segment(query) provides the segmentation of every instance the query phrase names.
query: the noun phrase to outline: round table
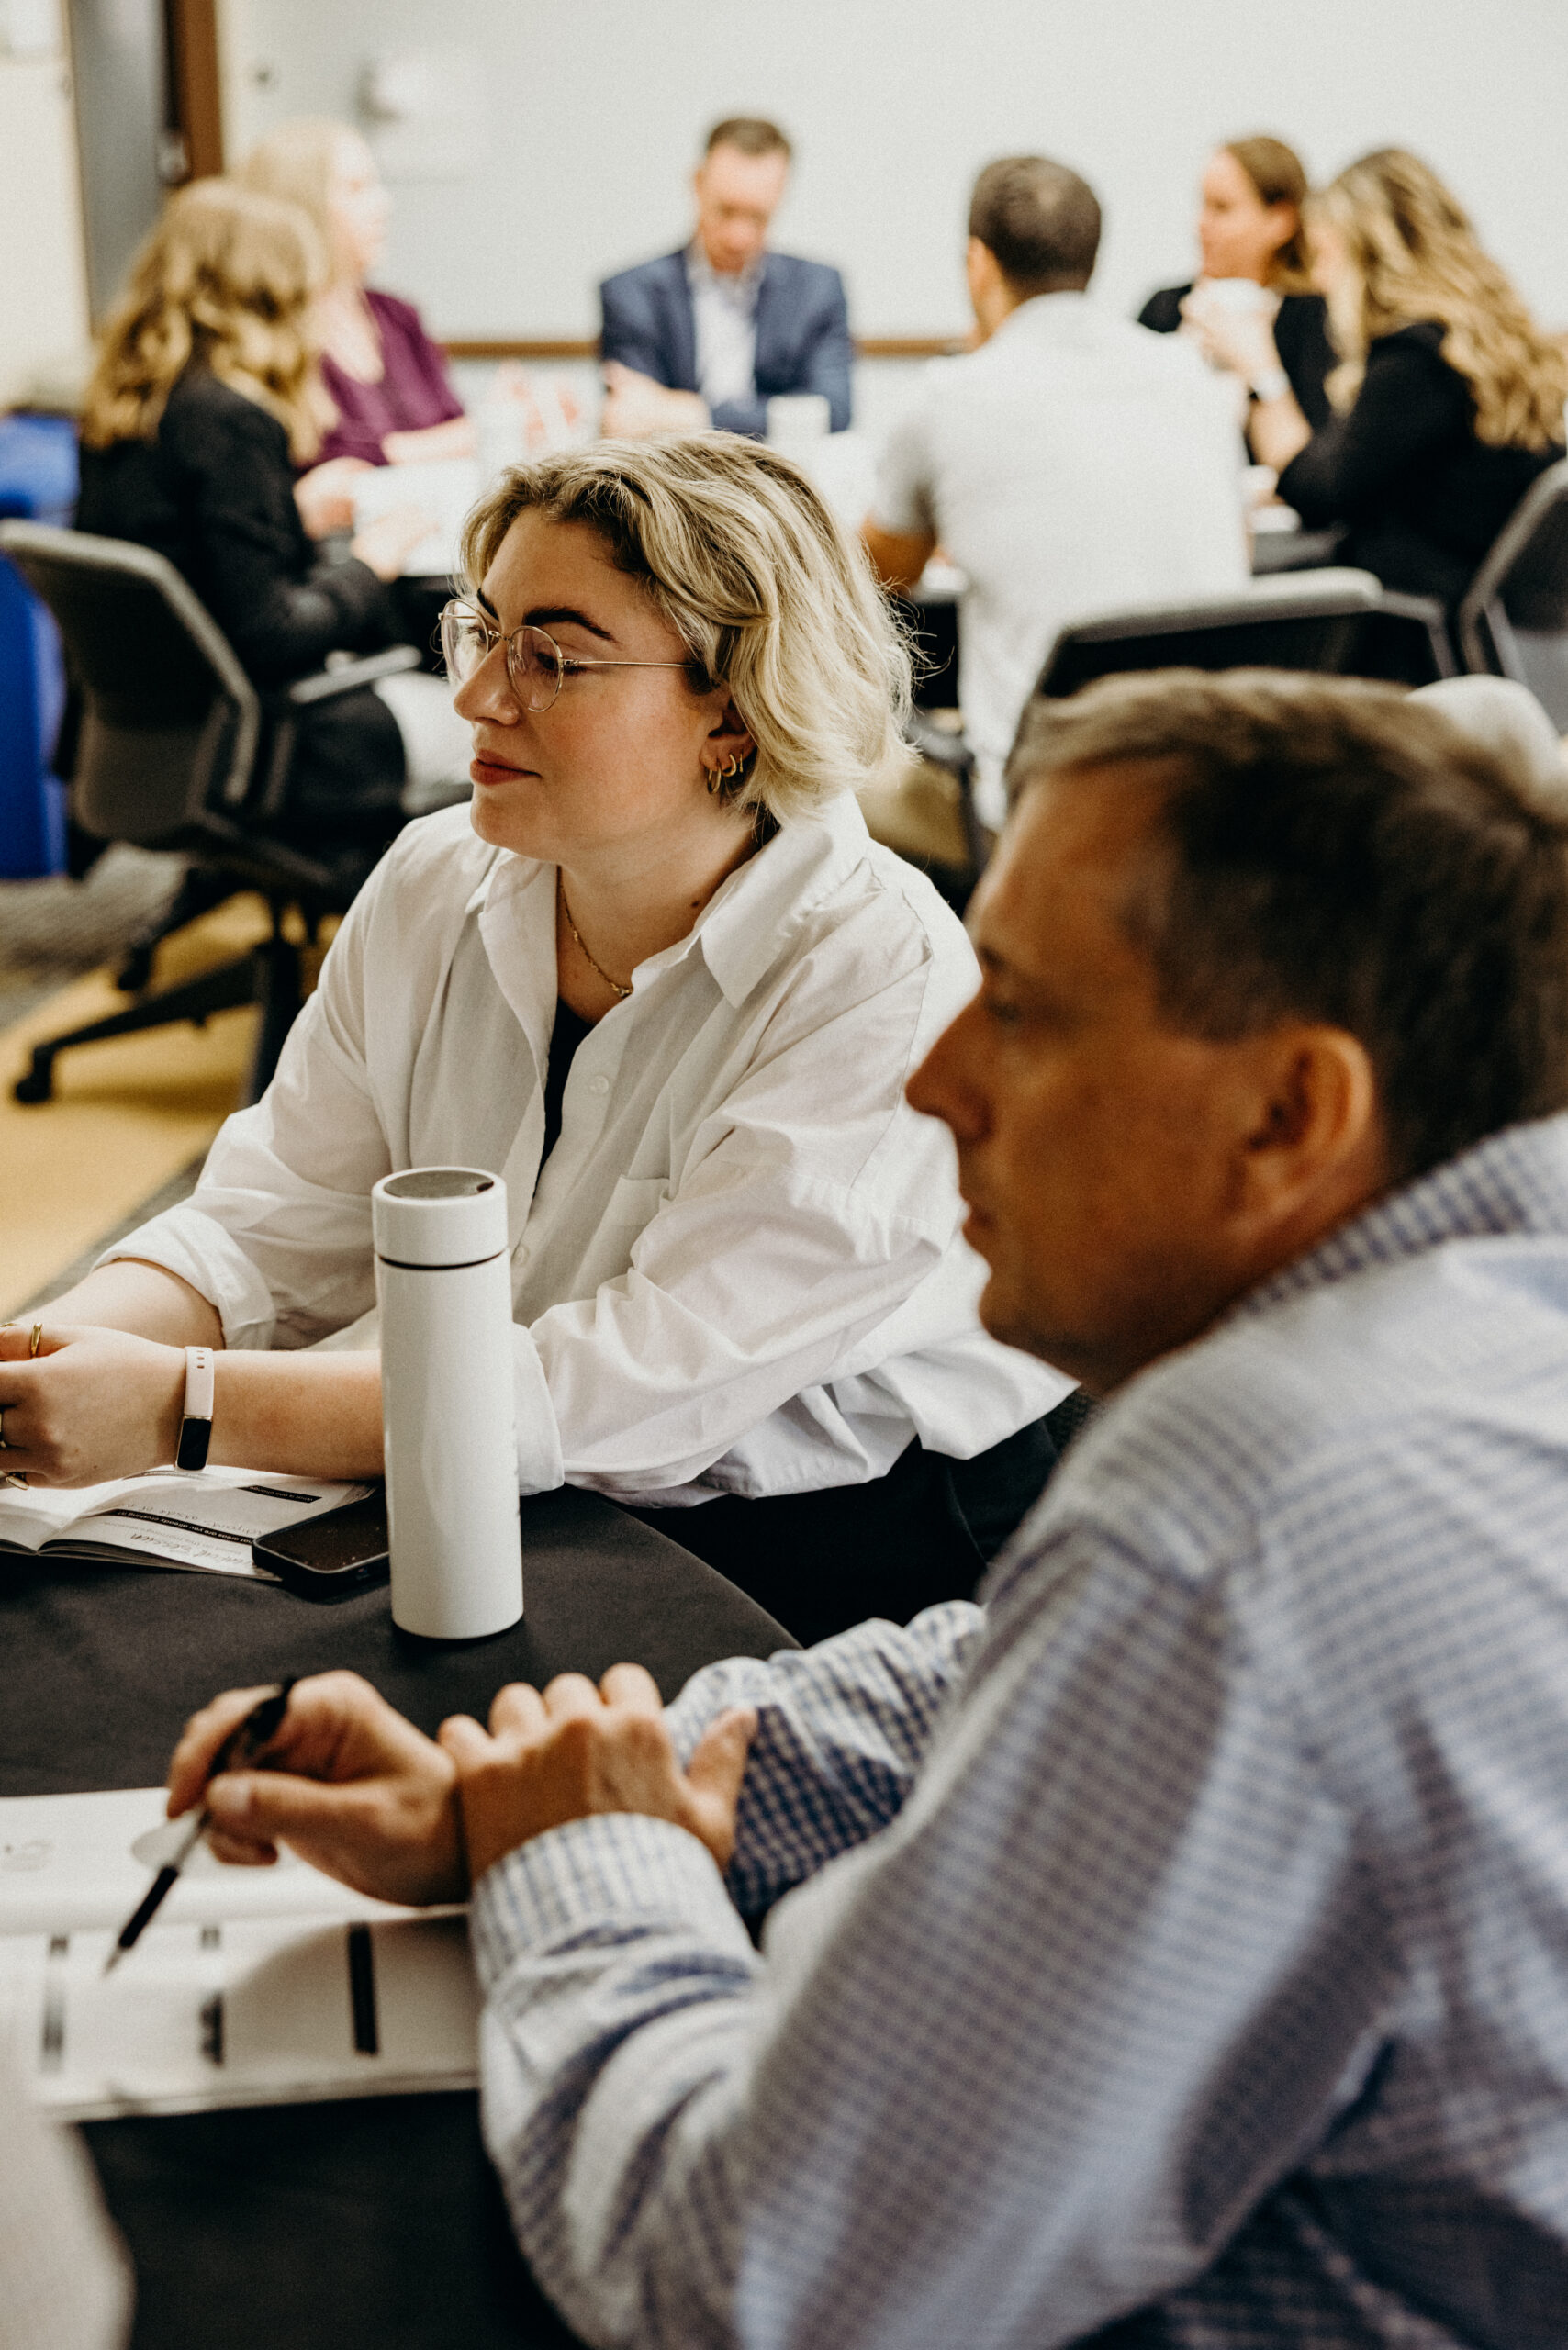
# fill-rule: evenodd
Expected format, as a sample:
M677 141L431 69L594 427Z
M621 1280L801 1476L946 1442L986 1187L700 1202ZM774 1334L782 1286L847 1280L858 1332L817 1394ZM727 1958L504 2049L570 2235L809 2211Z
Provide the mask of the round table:
M796 1643L745 1595L691 1555L597 1496L569 1489L523 1502L525 1620L507 1634L465 1645L420 1641L392 1627L386 1586L327 1606L250 1580L6 1558L0 1565L0 1796L61 1793L159 1784L184 1719L219 1689L343 1665L362 1673L428 1733L454 1710L482 1715L505 1680L542 1682L568 1668L597 1675L622 1658L645 1663L667 1700L701 1664L732 1654L764 1655ZM478 2133L476 2097L465 2092L94 2123L84 2132L139 2272L134 2350L420 2350L447 2342L469 2350L537 2350L575 2341L543 2300L517 2253Z

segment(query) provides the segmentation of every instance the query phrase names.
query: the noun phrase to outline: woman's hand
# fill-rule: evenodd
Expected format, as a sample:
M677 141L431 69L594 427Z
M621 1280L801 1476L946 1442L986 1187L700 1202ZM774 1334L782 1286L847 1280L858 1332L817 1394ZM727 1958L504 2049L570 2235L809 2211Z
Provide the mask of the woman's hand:
M443 461L475 454L478 438L473 419L462 415L434 426L389 432L383 437L381 446L386 462L391 465Z
M656 1685L644 1667L623 1663L610 1668L598 1686L580 1673L561 1674L541 1694L525 1684L503 1687L491 1707L489 1733L465 1715L449 1718L439 1730L440 1743L456 1766L468 1866L474 1884L503 1854L547 1829L598 1813L634 1813L670 1820L699 1838L722 1869L734 1851L736 1805L756 1717L749 1708L730 1708L711 1724L684 1773L676 1758Z
M357 477L376 469L365 459L344 455L326 462L303 474L295 483L295 498L307 535L317 541L353 528L353 486Z
M237 1865L274 1863L280 1842L325 1873L373 1897L417 1906L465 1900L468 1889L452 1761L357 1674L341 1671L300 1680L291 1691L284 1721L255 1766L207 1776L221 1744L266 1691L255 1689L227 1692L190 1719L174 1755L169 1774L168 1813L176 1818L204 1801L213 1816L207 1841L217 1859Z
M46 1486L76 1486L138 1473L174 1460L184 1406L185 1367L185 1350L112 1329L44 1322L37 1357L30 1356L30 1323L0 1327L0 1430L6 1448L0 1469L26 1473L29 1483Z
M1279 302L1265 296L1255 308L1238 310L1217 288L1199 282L1180 305L1185 327L1211 364L1236 375L1247 384L1280 369L1281 364L1272 327Z

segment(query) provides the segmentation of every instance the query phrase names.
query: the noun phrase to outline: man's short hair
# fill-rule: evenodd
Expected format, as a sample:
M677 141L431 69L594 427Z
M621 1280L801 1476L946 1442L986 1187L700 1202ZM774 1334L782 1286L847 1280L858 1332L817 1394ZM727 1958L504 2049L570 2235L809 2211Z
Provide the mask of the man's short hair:
M1097 257L1102 228L1101 207L1085 180L1065 166L1036 155L1001 159L986 166L973 185L968 232L989 249L1011 286L1022 296L1087 286Z
M765 118L734 118L719 121L708 133L703 154L709 157L719 146L728 146L749 157L760 157L777 153L790 162L793 151L789 138L778 125Z
M1409 1181L1504 1127L1568 1107L1568 808L1562 797L1393 688L1272 672L1170 672L1103 680L1066 702L1037 701L1025 715L1008 771L1015 795L1048 775L1132 762L1169 762L1170 779L1153 855L1124 912L1129 936L1152 960L1163 1015L1176 1032L1225 1040L1261 1032L1292 1016L1336 1024L1360 1039L1374 1068L1393 1175Z

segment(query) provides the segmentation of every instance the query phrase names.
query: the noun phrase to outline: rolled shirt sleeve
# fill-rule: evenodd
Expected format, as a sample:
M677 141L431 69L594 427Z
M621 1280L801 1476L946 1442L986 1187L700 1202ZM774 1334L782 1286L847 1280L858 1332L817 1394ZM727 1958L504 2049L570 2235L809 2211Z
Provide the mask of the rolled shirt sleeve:
M985 1269L962 1242L950 1137L902 1102L906 1077L975 984L972 956L957 925L936 937L887 890L869 890L861 940L825 922L812 946L753 984L731 965L743 952L780 960L769 925L790 914L759 908L754 940L705 958L692 939L640 968L637 995L592 1029L574 1058L557 1146L540 1173L540 1088L555 1003L551 891L525 874L500 904L472 888L471 837L439 817L410 828L348 914L263 1101L227 1122L192 1202L133 1233L112 1252L165 1264L214 1303L229 1346L304 1347L349 1330L375 1304L370 1192L397 1166L462 1162L505 1173L511 1220L518 1474L524 1492L579 1483L625 1501L801 1492L883 1474L912 1438L966 1458L1048 1409L1071 1382L983 1337L976 1310ZM443 842L460 863L454 880L429 872ZM476 908L483 942L455 943Z

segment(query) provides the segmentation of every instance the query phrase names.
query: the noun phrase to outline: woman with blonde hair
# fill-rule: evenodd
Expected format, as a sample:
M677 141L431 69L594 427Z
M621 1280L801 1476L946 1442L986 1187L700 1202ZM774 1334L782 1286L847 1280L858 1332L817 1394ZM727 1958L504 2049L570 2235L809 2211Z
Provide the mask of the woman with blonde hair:
M909 659L867 565L801 471L760 444L716 434L597 447L511 472L470 519L466 593L445 613L445 654L473 738L474 802L409 826L349 913L264 1099L224 1126L193 1200L137 1231L46 1317L37 1361L0 1333L0 1393L10 1466L58 1484L118 1474L174 1457L190 1346L218 1348L212 1459L314 1475L375 1475L382 1462L379 1366L367 1326L342 1351L291 1352L352 1327L374 1303L370 1190L388 1170L457 1162L504 1174L511 1214L517 1451L523 1492L585 1484L639 1510L746 1586L803 1639L966 1590L1045 1480L1055 1449L1038 1418L1070 1383L982 1335L976 1308L984 1269L964 1242L950 1140L903 1102L904 1078L978 980L966 934L924 876L868 838L855 791L900 771Z
M1335 364L1323 297L1313 289L1302 221L1308 180L1298 156L1287 143L1270 134L1252 134L1227 141L1211 154L1201 177L1197 234L1202 267L1197 280L1156 291L1139 313L1138 323L1156 332L1187 331L1209 350L1205 323L1210 313L1250 309L1271 318L1278 356L1300 408L1315 428L1327 420L1330 409L1325 384Z
M352 474L368 467L472 454L476 431L450 381L444 353L428 334L414 305L365 285L384 249L390 206L366 140L350 126L326 118L297 118L275 126L247 156L238 173L241 185L297 206L310 218L321 242L328 268L315 305L328 408L317 461L297 488L307 526L317 536L352 523Z
M326 564L304 531L293 495L294 464L315 455L327 409L318 368L309 313L325 268L310 223L294 207L207 178L174 194L133 263L126 291L106 321L84 408L78 528L162 552L192 585L258 686L272 687L320 668L329 652L378 650L404 633L388 587L428 521L404 509L355 537L344 561ZM308 709L299 726L285 824L307 828L316 847L364 863L397 831L411 769L399 723L386 698L368 688Z
M1407 151L1391 148L1361 158L1308 203L1307 223L1316 280L1327 300L1331 330L1343 363L1328 384L1337 414L1316 432L1292 393L1265 320L1225 321L1228 362L1248 376L1256 396L1249 433L1256 456L1280 473L1280 495L1310 527L1346 525L1341 559L1372 570L1389 587L1457 601L1513 510L1541 471L1563 456L1568 354L1539 327L1502 269L1481 247L1464 210L1429 166Z

